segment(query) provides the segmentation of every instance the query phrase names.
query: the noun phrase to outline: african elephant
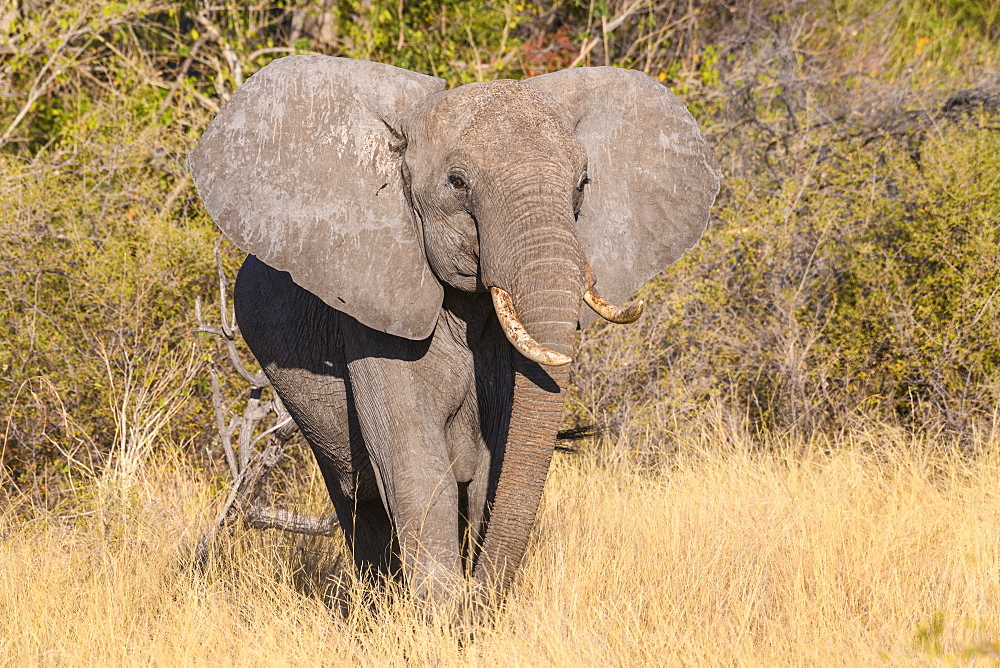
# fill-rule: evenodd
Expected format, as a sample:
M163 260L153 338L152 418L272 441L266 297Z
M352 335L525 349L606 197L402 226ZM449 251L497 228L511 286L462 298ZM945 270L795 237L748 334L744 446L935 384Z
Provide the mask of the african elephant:
M249 254L238 275L234 297L240 331L313 451L360 572L402 578L418 597L434 597L467 576L505 592L522 560L553 451L576 329L596 319L592 309L617 322L635 320L642 304L619 310L605 298L619 302L695 244L704 229L721 180L717 163L690 113L668 89L640 72L606 67L570 69L521 81L503 80L446 89L441 79L376 63L321 56L292 56L275 60L248 80L208 128L188 160L198 190L210 215L229 239Z

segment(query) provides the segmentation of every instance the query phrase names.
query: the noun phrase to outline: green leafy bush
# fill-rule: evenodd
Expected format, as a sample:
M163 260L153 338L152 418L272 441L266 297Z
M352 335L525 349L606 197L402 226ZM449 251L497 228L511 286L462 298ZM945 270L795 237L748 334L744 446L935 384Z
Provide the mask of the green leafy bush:
M590 419L640 425L688 419L712 404L750 422L763 432L778 428L837 430L858 418L897 422L916 428L936 425L962 434L993 420L1000 393L1000 153L997 114L982 114L952 122L943 117L917 145L891 137L870 138L865 142L815 133L802 140L793 174L773 188L761 188L759 182L733 181L724 205L699 245L645 290L655 310L635 332L606 327L587 336L585 344L592 352L577 375L579 405Z
M988 417L997 397L997 164L995 103L998 1L850 0L817 3L755 2L514 1L278 0L248 6L187 0L38 0L0 11L0 413L4 417L1 484L7 490L69 470L101 468L125 431L122 387L149 388L176 376L186 387L171 399L184 405L169 425L171 440L212 446L206 375L186 378L221 353L192 337L194 300L216 300L212 247L219 239L198 201L183 163L206 125L243 81L274 58L293 53L318 53L372 59L440 76L453 85L475 80L533 75L575 64L635 66L682 94L718 152L727 181L710 230L697 248L646 290L650 312L640 327L588 331L574 395L578 413L667 441L672 421L695 418L706 410L720 410L760 428L836 429L849 416L874 416L917 426L933 422L963 433ZM973 86L982 103L961 123L936 111L950 91ZM227 272L233 276L242 254L223 244Z

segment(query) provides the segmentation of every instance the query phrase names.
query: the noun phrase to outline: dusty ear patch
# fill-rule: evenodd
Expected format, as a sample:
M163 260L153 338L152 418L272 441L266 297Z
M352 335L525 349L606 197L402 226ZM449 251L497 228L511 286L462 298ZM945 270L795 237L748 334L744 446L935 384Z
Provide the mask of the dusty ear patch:
M322 56L292 56L275 60L249 79L210 125L188 160L195 183L210 215L230 240L274 268L289 272L295 282L335 308L380 331L412 339L426 338L433 330L444 292L426 262L420 230L406 199L401 171L400 119L426 97L445 88L445 81L383 64Z
M571 69L531 78L525 82L552 97L567 126L574 131L588 153L588 188L578 219L578 235L584 255L592 266L600 293L618 304L695 244L707 225L710 209L719 190L721 174L714 155L685 105L664 86L638 71L606 67ZM581 324L586 325L597 318L586 306L581 311Z

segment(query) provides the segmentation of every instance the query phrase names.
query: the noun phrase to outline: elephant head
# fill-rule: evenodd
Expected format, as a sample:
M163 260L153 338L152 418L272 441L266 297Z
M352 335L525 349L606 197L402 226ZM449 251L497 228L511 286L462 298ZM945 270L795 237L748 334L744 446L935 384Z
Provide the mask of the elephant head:
M634 319L637 309L618 311L595 291L621 302L699 239L720 184L715 159L688 111L665 87L639 72L605 67L566 70L526 80L471 84L446 91L443 80L376 63L320 56L294 56L276 60L248 80L209 128L189 159L195 182L210 215L236 245L278 269L331 306L373 329L417 341L433 334L446 286L465 292L490 292L508 339L520 352L508 443L477 572L507 582L520 561L538 503L561 414L561 400L548 375L562 382L565 373L546 366L570 362L575 329L595 319L590 307L619 322Z

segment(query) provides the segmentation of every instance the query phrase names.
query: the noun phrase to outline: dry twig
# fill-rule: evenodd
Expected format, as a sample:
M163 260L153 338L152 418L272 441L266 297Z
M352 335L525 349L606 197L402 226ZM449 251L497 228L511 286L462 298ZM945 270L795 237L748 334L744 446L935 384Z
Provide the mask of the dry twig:
M199 563L204 561L208 549L218 529L241 522L250 527L260 529L276 529L310 535L333 536L339 524L333 513L321 518L303 517L288 511L267 506L259 498L267 477L280 461L297 428L278 396L272 393L272 399L262 401L262 391L271 384L262 372L251 373L243 363L235 346L239 332L234 316L227 304L226 280L218 248L215 255L219 278L220 310L220 327L207 324L203 316L200 301L196 301L197 331L216 335L225 345L235 370L251 386L245 410L238 416L227 406L221 390L217 368L211 368L212 394L217 429L232 479L232 488L209 534L199 541L197 556ZM255 435L263 420L273 413L275 421L274 425ZM263 450L256 446L263 441Z

